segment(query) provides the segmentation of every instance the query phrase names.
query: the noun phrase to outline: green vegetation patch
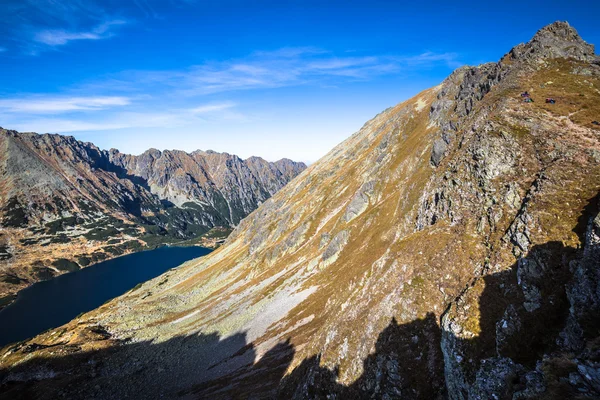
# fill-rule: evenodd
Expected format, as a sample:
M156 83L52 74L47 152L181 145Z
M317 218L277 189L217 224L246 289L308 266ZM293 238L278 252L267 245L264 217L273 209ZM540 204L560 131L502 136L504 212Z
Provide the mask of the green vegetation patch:
M34 270L34 274L38 281L39 280L48 280L54 277L54 271L47 267L38 267L36 266Z
M0 282L11 284L19 284L23 282L26 282L26 280L21 278L16 275L8 273L3 273L5 274L0 275Z
M71 242L71 238L64 234L60 234L50 238L50 242L48 243L67 243ZM42 246L46 246L49 244L45 244Z
M119 247L126 250L138 251L143 249L144 247L139 241L135 240L131 240L121 244Z
M6 260L12 258L13 256L10 252L7 246L0 245L0 260Z
M76 262L63 258L56 260L51 264L59 270L62 271L72 272L80 269L80 266Z
M124 251L120 248L117 246L108 246L104 248L105 252L109 253L115 256L123 255L124 253Z
M108 258L108 256L106 253L99 251L92 253L89 257L90 261L95 263L96 262L102 261Z
M110 238L119 235L120 231L114 227L110 226L105 228L99 227L93 229L84 235L86 239L91 240L105 241Z
M215 227L210 230L210 231L203 235L205 237L211 239L224 239L228 237L231 233L233 229L229 227Z
M66 230L66 227L73 227L83 222L83 220L78 217L73 216L71 217L64 218L49 222L45 224L46 234L50 235L54 235L59 232Z
M91 264L92 260L89 257L85 256L81 256L77 258L77 263L83 267L85 267Z
M2 220L2 225L6 227L24 227L28 224L28 219L24 209L20 204L16 198L11 198L3 209L2 209L4 216Z

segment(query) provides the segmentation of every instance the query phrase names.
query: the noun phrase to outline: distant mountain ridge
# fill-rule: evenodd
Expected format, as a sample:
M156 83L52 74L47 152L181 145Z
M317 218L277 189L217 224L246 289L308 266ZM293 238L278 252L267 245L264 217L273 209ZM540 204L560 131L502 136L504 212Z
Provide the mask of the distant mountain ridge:
M191 152L151 149L138 156L124 154L115 149L102 150L93 144L81 142L70 136L51 134L21 133L0 128L0 225L3 229L0 237L0 291L0 295L13 292L14 288L62 272L52 264L57 260L69 260L69 269L77 268L105 258L161 243L170 243L195 238L217 227L231 228L307 167L303 164L284 159L272 163L255 156L244 160L226 153L197 151ZM90 244L93 251L89 252L84 246ZM36 250L44 250L35 258ZM105 245L112 242L107 251Z
M245 160L231 154L197 150L191 153L180 151L162 151L151 149L138 156L123 154L117 150L111 149L108 154L110 162L114 165L124 169L129 174L145 181L153 194L178 206L183 207L188 203L194 203L209 214L221 217L228 225L234 226L261 203L273 195L286 183L307 167L303 164L284 159L274 162L268 162L259 157L251 157Z

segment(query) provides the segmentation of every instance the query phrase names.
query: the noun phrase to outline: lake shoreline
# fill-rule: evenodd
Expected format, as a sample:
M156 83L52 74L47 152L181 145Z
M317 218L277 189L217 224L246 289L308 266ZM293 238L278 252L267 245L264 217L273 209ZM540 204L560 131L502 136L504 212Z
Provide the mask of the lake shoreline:
M0 347L32 337L48 329L52 329L70 321L79 314L90 311L106 302L127 292L136 286L161 275L171 269L175 268L188 261L209 254L213 249L194 245L190 246L176 246L163 245L159 247L112 258L78 270L60 275L49 280L37 282L18 292L0 311L0 326L6 327L0 333Z
M139 246L121 246L118 252L106 251L113 245L109 242L91 242L94 248L90 250L88 246L84 252L80 246L79 251L74 250L68 254L64 253L65 249L61 249L62 255L54 256L55 249L47 249L49 256L45 253L41 254L30 254L29 250L22 248L13 254L10 259L1 262L8 262L12 264L0 271L0 311L10 305L16 298L21 291L39 282L51 280L63 275L80 270L123 256L151 250L166 246L186 247L195 246L212 249L216 249L223 244L233 229L229 227L218 226L213 228L201 235L188 239L175 239L171 237L156 236L154 240L146 240ZM26 265L39 264L37 267L41 270L47 270L45 274L27 272ZM101 253L101 258L93 256L97 253ZM60 261L65 265L54 265ZM85 258L85 263L81 262L81 258Z
M164 247L199 247L214 250L221 246L227 238L227 236L212 240L209 238L201 237L198 239L192 239L178 242L162 243L150 247L144 247L138 250L127 251L122 254L114 255L104 259L90 262L90 264L84 266L80 266L80 269L73 271L67 271L53 276L49 279L40 280L27 283L15 292L7 292L4 296L0 296L0 312L5 308L11 305L17 298L20 293L35 284L52 280L64 275L82 270L110 260L125 256L142 252L151 251Z

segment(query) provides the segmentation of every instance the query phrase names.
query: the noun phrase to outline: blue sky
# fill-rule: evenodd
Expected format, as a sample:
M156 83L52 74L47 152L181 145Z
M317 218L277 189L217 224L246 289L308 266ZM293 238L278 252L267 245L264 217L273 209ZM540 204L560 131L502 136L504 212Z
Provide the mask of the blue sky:
M284 157L313 163L377 113L441 82L455 67L497 60L514 45L529 40L539 28L556 20L568 20L587 42L600 44L600 1L450 2L353 1L322 1L78 0L0 0L0 54L0 126L25 131L65 133L107 149L112 147L136 155L149 148L225 151L245 157L257 155L272 161Z

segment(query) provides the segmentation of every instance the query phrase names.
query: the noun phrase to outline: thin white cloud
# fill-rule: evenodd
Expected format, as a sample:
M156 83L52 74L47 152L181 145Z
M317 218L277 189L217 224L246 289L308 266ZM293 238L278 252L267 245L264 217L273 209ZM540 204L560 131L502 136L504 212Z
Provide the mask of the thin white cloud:
M272 51L256 51L252 53L251 57L272 58L293 58L301 56L314 55L325 54L330 53L323 49L317 47L309 46L301 46L299 47L285 47Z
M114 20L112 21L108 21L98 25L89 31L70 31L59 29L38 31L34 36L34 41L50 46L61 46L75 40L94 40L105 39L113 36L112 27L127 23L122 20Z
M11 113L42 114L53 113L60 113L85 110L102 110L110 107L130 105L130 99L126 97L118 96L82 97L63 97L31 96L29 97L4 99L0 100L0 111Z
M0 53L3 52L7 51L7 49L3 47L0 47Z
M43 133L47 132L58 133L65 133L85 131L111 130L125 128L129 126L113 122L91 122L76 120L54 118L48 119L40 118L38 119L34 119L12 123L10 128L24 132L34 132Z
M25 101L12 99L8 101L20 103L11 110L4 102L0 100L0 119L13 129L24 131L51 132L63 133L91 131L101 131L132 128L169 128L194 125L204 122L229 120L246 121L250 118L240 113L231 110L237 106L234 102L209 103L190 108L182 108L160 109L150 108L143 111L130 111L126 110L106 111L96 114L87 112L83 115L73 114L65 118L57 116L58 112L54 112L50 117L46 115L49 111L48 103L38 101L36 106L27 108L20 105ZM123 105L128 103L126 99L121 103L118 98L93 99L89 98L84 101L73 99L57 102L54 108L63 111L83 111L95 110L100 111L102 107L110 105Z
M191 119L182 120L180 115L168 112L164 113L152 112L154 113L132 113L121 113L103 118L96 118L89 120L62 118L34 118L15 122L10 124L11 128L22 131L65 133L76 132L113 130L131 128L140 128L175 127L185 125L189 123Z
M107 0L0 0L0 11L4 24L0 26L0 36L8 42L12 42L15 48L24 54L33 55L39 55L49 50L65 45L74 41L105 39L117 35L116 25L121 25L126 21L141 21L149 19L162 19L163 0L135 0L129 1ZM179 8L190 7L190 2L186 0L169 0L169 5Z
M140 87L152 87L159 90L172 90L183 96L197 96L230 91L275 88L307 84L334 85L343 80L369 80L379 76L392 74L411 69L429 66L446 65L453 68L459 65L456 54L427 52L413 56L358 56L354 53L346 56L337 56L325 50L310 47L285 48L269 52L263 51L255 52L244 58L222 62L210 62L205 64L192 66L184 70L156 71L127 71L116 77L115 82L127 82L129 87L133 81ZM117 91L119 85L114 85Z
M189 110L192 114L204 114L217 112L227 110L233 108L236 104L232 102L228 102L224 103L219 103L207 104L196 107Z
M351 68L368 65L374 65L379 63L379 59L376 57L353 57L339 58L336 57L328 59L314 62L308 64L307 68L315 70L338 70L342 69Z
M412 66L417 65L429 64L444 63L451 68L456 68L462 65L464 65L458 61L458 55L455 53L443 53L425 52L415 56L405 57L398 60Z

